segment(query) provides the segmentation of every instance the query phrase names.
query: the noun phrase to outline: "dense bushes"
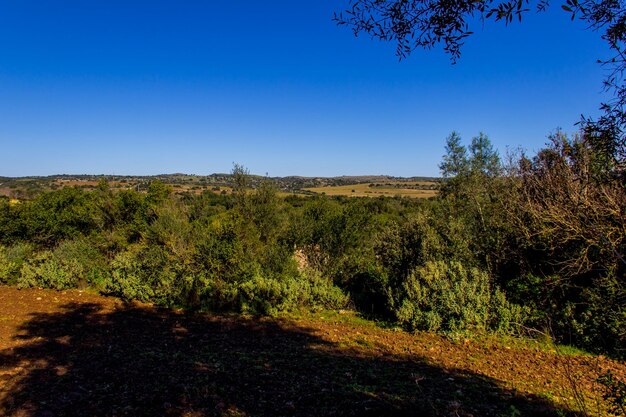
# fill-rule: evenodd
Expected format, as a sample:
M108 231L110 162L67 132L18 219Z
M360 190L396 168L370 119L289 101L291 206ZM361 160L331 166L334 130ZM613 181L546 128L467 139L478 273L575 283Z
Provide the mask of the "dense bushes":
M30 259L34 251L33 246L28 243L19 243L8 247L0 246L0 283L15 285L20 277L22 268L26 262Z
M523 261L523 270L508 288L513 297L530 300L544 318L543 323L560 341L580 346L593 351L608 352L621 356L626 355L626 233L626 185L623 168L594 151L585 136L576 136L571 139L558 131L551 139L550 145L532 158L521 157L511 176L516 180L510 182L514 188L507 211L508 220L520 234L518 253L533 255L520 257Z
M161 305L233 310L255 313L270 313L301 308L343 308L349 303L346 294L334 284L332 278L311 267L299 268L294 256L294 246L286 211L295 209L276 196L276 189L267 181L256 193L242 188L236 197L227 198L206 193L201 196L172 196L169 188L158 182L149 186L147 194L130 191L111 192L104 182L92 193L72 188L41 194L34 200L11 206L3 203L0 219L0 244L0 282L25 287L43 287L61 289L90 286L106 294L115 295L127 300L153 301Z
M155 181L144 194L131 190L112 192L103 181L93 193L71 188L45 193L15 206L0 199L0 283L63 289L86 285L107 294L172 306L264 313L305 308L342 308L349 305L366 314L401 323L409 328L447 332L512 332L524 325L550 332L556 340L620 356L626 352L626 303L626 191L618 166L607 171L606 159L600 164L584 140L556 135L554 143L533 158L519 157L510 167L503 167L485 134L473 139L468 151L457 134L450 135L441 169L446 179L439 197L430 200L305 197L278 198L276 187L268 179L255 190L247 189L246 170L236 166L234 195L173 195L168 187Z
M477 269L481 266L471 247L474 230L466 218L454 215L457 208L449 198L428 202L402 199L278 198L276 188L267 180L255 191L246 189L245 172L241 167L234 195L226 197L211 194L175 196L161 183L152 184L146 194L130 191L111 192L104 182L92 193L76 189L53 191L16 206L4 206L0 227L7 231L19 223L22 232L0 236L4 245L0 251L0 277L4 283L60 289L85 286L129 300L151 301L162 305L266 313L303 308L341 308L351 305L363 312L399 322L413 328L444 331L505 331L516 311L496 288L490 275Z
M488 330L494 330L500 332L510 332L514 324L524 323L523 309L507 302L503 293L498 288L492 288L488 274L475 268L466 269L460 262L429 261L424 265L413 270L403 285L404 295L397 310L398 321L415 328L433 331L459 332L468 331L483 333Z

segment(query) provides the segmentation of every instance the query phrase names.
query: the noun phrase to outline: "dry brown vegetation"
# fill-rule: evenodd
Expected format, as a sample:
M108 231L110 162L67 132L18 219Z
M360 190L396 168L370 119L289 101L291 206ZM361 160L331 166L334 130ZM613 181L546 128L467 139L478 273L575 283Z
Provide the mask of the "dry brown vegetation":
M320 194L325 194L329 196L366 197L378 197L382 196L393 197L398 196L402 197L421 198L428 198L436 196L438 191L434 189L422 189L410 188L411 186L434 187L438 185L433 182L384 182L382 183L366 183L346 185L331 186L306 188L305 190Z

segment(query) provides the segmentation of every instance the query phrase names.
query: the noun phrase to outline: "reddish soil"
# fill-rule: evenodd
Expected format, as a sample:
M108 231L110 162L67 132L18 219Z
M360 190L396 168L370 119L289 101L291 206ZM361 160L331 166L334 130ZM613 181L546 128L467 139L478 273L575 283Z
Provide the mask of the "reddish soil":
M602 357L561 355L526 343L514 343L510 346L490 340L463 340L455 343L431 334L415 334L383 329L350 314L316 313L294 318L258 318L229 315L192 314L133 304L80 291L22 290L0 286L0 416L421 416L458 416L575 415L577 394L583 394L588 414L602 414L594 381L599 369L611 368L616 375L626 376L626 366Z

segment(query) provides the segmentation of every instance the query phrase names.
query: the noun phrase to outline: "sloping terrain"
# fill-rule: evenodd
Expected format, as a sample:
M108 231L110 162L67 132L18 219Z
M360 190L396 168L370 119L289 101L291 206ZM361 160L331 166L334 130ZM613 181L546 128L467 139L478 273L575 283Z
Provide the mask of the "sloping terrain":
M623 377L626 373L623 365L601 357L563 355L525 343L504 344L486 340L452 342L435 335L382 329L351 314L325 312L290 318L258 318L227 315L196 314L157 309L149 305L130 304L81 291L22 290L0 286L0 415L13 416L351 416L474 416L571 415L576 408L576 395L583 395L590 414L600 414L594 379L599 369L610 369Z

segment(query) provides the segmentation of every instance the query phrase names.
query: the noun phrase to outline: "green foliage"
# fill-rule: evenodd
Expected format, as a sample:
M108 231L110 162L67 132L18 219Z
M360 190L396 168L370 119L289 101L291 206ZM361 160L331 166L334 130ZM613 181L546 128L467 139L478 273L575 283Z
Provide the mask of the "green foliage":
M484 133L480 132L478 136L473 138L469 148L470 156L469 161L471 173L482 174L490 176L495 176L499 174L500 170L500 160L497 151L493 150L493 147L488 137Z
M443 157L443 159L439 166L442 176L445 178L455 177L461 175L466 175L469 170L469 162L467 158L467 150L461 143L461 138L457 132L453 131L446 139L446 145L445 147L446 153Z
M313 273L296 273L292 275L264 275L270 271L265 271L257 264L238 264L236 259L228 259L233 253L228 251L214 254L212 259L204 259L205 265L186 265L171 257L164 248L156 246L140 246L119 254L111 263L110 277L104 292L129 300L151 301L168 306L175 305L199 308L225 309L252 313L271 314L281 311L310 307L340 308L347 303L346 296L328 280ZM229 265L234 269L231 271L227 269Z
M453 208L448 200L439 200L435 204L424 206L419 213L400 223L393 223L382 231L376 241L375 248L376 256L389 278L391 286L396 290L400 290L405 279L416 267L421 266L430 261L455 260L465 265L477 265L476 254L472 250L473 241L476 237L468 222L461 217L452 215Z
M110 276L106 283L104 290L106 294L117 296L125 300L131 300L150 301L154 296L154 292L147 282L144 278L145 274L140 263L136 261L136 254L131 250L119 254L111 261Z
M195 262L211 276L225 282L233 282L243 278L247 271L254 269L251 265L252 261L249 257L249 252L245 251L244 243L238 234L236 223L227 220L217 219L211 226L200 231L196 245Z
M20 276L17 281L17 287L22 288L34 287L51 288L59 290L73 288L77 288L80 277L84 272L81 266L77 261L67 260L61 260L55 257L53 253L49 251L45 251L37 254L27 263L22 267Z
M235 199L235 203L240 212L246 213L247 208L247 204L249 200L247 199L247 195L249 184L249 170L240 164L234 163L231 173L234 182L233 189L233 195Z
M594 352L614 352L623 357L626 353L626 335L623 331L626 327L626 306L624 302L626 295L622 277L610 275L603 277L599 277L595 279L593 284L585 288L581 291L569 290L570 298L567 304L569 308L563 309L568 315L554 315L561 318L562 327L569 330L571 339L566 341Z
M159 180L155 180L150 183L148 187L147 200L150 203L156 205L162 203L167 200L172 193L172 187L166 184Z
M149 221L148 202L145 196L133 190L122 190L100 201L99 208L99 214L101 226L101 230L109 232L111 240L113 244L113 250L120 250L130 243L137 243L140 239L146 228Z
M176 257L184 262L189 260L193 255L194 250L193 245L194 240L192 224L189 221L186 207L178 202L173 200L166 200L160 205L154 208L154 218L150 224L146 227L143 233L145 240L150 244L162 247Z
M548 314L548 308L545 304L545 299L551 299L550 288L553 288L553 283L557 277L547 277L543 278L529 273L520 276L516 276L506 281L506 287L504 288L512 302L522 304L527 308L528 316L528 324L532 326L539 327L543 330Z
M571 141L559 134L552 145L532 159L521 157L518 165L504 170L486 135L479 134L466 150L457 133L450 134L441 168L447 179L439 197L430 200L305 197L280 198L271 179L252 179L244 167L234 165L235 195L172 195L170 186L154 181L146 192L113 190L103 181L92 193L70 188L49 192L14 205L0 198L0 283L61 289L86 286L123 298L186 308L239 311L266 314L308 308L341 308L348 304L363 313L400 322L408 327L446 332L514 332L517 323L550 331L556 341L621 356L626 350L626 312L624 308L626 259L624 188L582 140Z
M597 382L604 388L603 396L604 400L608 402L609 406L609 411L616 416L626 416L626 383L615 377L609 369L605 373L598 377Z
M437 262L427 262L424 266L416 268L407 278L404 284L405 296L396 312L399 322L419 330L454 332L484 332L488 330L509 331L511 322L519 322L522 318L522 309L505 301L505 296L499 290L491 288L489 275L475 268L466 268L458 262L435 261Z
M127 251L118 254L112 262L109 274L104 290L108 294L115 295L127 300L151 301L164 306L183 305L187 298L188 285L184 285L188 279L184 266L174 260L163 247L151 245L143 246L132 247Z
M276 238L276 233L278 233L282 224L281 219L282 212L280 201L277 195L277 186L270 180L265 178L257 189L250 197L249 218L254 224L259 233L259 237L262 242L266 242Z
M69 240L63 242L53 250L37 252L21 265L20 274L16 281L17 286L22 288L31 287L53 288L57 290L82 287L89 285L97 286L100 282L104 267L101 257L97 250L86 241L82 240Z
M301 272L300 278L296 283L304 289L307 296L305 305L321 307L328 309L338 309L346 307L349 301L349 297L338 287L334 285L332 281L323 277L319 272L308 270Z
M392 280L397 280L401 281L416 267L424 263L425 259L430 259L441 245L433 228L429 227L427 218L424 216L418 216L401 225L398 223L393 223L382 232L377 240L375 247L375 252L382 265Z
M77 269L77 283L78 287L91 286L98 288L105 272L107 266L106 259L94 245L91 241L85 238L77 238L77 239L62 241L53 251L53 256L55 260L62 264L75 264Z
M305 307L346 305L346 297L332 282L317 275L297 271L293 250L287 242L278 238L284 229L285 220L281 218L281 201L277 198L275 186L267 180L253 193L246 192L247 172L240 166L238 191L232 209L227 209L231 201L204 195L197 200L189 195L183 200L171 198L159 201L152 199L149 220L141 230L141 243L132 245L116 255L111 264L104 292L128 299L157 302L162 305L177 305L192 308L222 309L268 314ZM209 209L220 204L222 209Z
M226 207L229 201L227 196L216 194L210 191L204 191L200 196L196 197L186 198L185 203L189 210L189 218L191 222L200 223L205 225L210 219L210 218L226 211Z
M626 265L626 218L623 214L626 209L626 188L618 172L606 171L603 155L599 155L584 136L569 138L560 131L551 136L551 143L532 159L521 157L515 171L516 177L512 183L511 204L505 207L507 216L519 236L517 252L525 263L522 276L534 276L542 279L522 286L507 286L514 298L532 300L544 317L559 342L573 344L591 351L611 352L622 357L626 351L626 337L622 329L626 326L626 313L624 309ZM519 278L514 278L513 282L519 282Z
M72 238L88 233L95 228L95 208L89 194L77 188L64 188L38 197L33 202L24 212L23 219L27 228L29 237L36 242L50 247L65 239Z
M337 283L346 284L349 280L348 274L366 270L373 257L371 242L367 237L371 235L371 231L375 224L372 220L372 216L365 205L359 201L332 199L323 197L310 200L299 210L293 213L292 222L290 231L292 243L303 252L306 257L308 265L333 279Z
M24 210L21 205L14 206L10 204L8 199L0 199L0 244L9 245L31 236L31 234L26 233L24 222L22 218L22 214Z
M492 290L489 310L490 308L488 328L493 331L500 334L519 334L520 326L528 322L531 311L528 307L510 302L506 297L506 294L495 286Z
M328 279L324 279L312 270L294 277L280 277L270 278L255 274L250 279L239 284L237 293L239 297L239 309L244 312L274 314L280 311L291 311L306 307L318 307L332 309L344 308L347 303L347 296Z
M22 265L32 256L34 249L32 245L27 243L18 243L9 247L0 246L0 283L12 285L16 284L20 276Z

